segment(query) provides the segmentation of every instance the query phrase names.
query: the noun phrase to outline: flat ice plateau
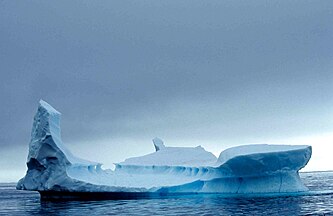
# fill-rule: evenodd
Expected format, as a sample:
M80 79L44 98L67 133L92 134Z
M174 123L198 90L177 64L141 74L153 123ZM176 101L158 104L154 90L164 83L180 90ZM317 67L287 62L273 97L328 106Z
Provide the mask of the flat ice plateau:
M93 162L75 157L66 147L61 140L60 127L60 113L47 103L41 100L34 119L27 161L27 173L17 184L17 189L38 191L46 196L50 192L58 196L62 194L95 193L105 192L118 194L141 194L160 195L198 193L252 194L283 193L295 193L308 191L300 179L298 171L306 165L311 157L312 150L311 146L299 145L269 145L265 144L247 145L230 148L222 152L218 158L200 146L194 147L166 147L160 138L154 138L153 142L156 151L145 156L130 158L116 164L115 170L105 170L101 168L101 163Z

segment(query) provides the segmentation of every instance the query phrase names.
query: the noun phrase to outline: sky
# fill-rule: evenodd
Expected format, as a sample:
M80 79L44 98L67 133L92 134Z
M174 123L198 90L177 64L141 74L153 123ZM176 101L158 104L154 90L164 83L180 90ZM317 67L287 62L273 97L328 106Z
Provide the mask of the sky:
M0 2L0 182L13 182L24 176L32 123L40 99L45 100L62 113L62 139L72 153L84 158L104 163L106 168L127 158L153 152L152 138L160 136L168 146L194 146L201 145L218 156L221 151L232 146L257 143L286 144L307 144L313 146L313 156L305 171L318 170L333 170L333 67L333 1L202 1L195 0L173 1L148 0L136 1L5 1Z

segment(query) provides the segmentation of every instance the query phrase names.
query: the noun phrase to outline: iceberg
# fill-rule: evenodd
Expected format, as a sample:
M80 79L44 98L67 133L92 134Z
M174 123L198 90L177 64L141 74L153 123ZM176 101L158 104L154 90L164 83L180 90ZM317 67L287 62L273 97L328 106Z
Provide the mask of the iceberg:
M154 138L153 143L156 151L150 154L138 157L129 158L122 162L116 163L114 170L103 169L101 163L84 160L73 155L61 141L60 118L61 114L45 101L41 100L34 119L29 146L26 175L17 184L17 189L37 191L41 194L41 199L64 199L68 198L87 199L110 199L165 196L172 195L218 193L235 195L254 194L265 194L272 193L276 194L305 192L309 189L303 184L298 174L299 170L306 166L311 157L312 151L311 146L301 145L278 145L258 144L233 147L221 152L218 158L200 146L194 147L167 147L160 138Z

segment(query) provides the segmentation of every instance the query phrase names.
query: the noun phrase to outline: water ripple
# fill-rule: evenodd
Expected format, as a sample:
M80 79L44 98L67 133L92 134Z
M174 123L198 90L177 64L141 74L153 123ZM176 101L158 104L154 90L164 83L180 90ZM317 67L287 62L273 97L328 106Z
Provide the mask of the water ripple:
M156 215L222 215L280 215L333 215L333 197L332 193L325 193L325 191L333 191L333 172L319 172L317 173L302 173L301 176L306 185L315 193L306 196L270 197L263 198L257 197L229 198L219 195L178 197L154 199L124 200L84 201L46 202L40 202L38 192L21 191L17 191L14 184L0 184L0 215L88 215Z

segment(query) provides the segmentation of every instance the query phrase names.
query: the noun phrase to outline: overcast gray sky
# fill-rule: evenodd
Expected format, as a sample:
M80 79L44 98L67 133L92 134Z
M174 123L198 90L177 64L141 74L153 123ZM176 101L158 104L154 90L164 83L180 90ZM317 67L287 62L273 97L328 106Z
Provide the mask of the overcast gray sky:
M156 136L163 138L167 146L192 146L201 145L215 154L226 148L239 144L254 143L272 143L313 144L314 156L309 166L311 170L333 169L333 160L329 155L333 149L333 1L158 1L123 1L0 1L0 148L0 181L15 181L24 174L33 116L41 98L48 102L62 113L62 128L63 140L74 154L110 165L131 156L145 154L154 150L150 140Z

